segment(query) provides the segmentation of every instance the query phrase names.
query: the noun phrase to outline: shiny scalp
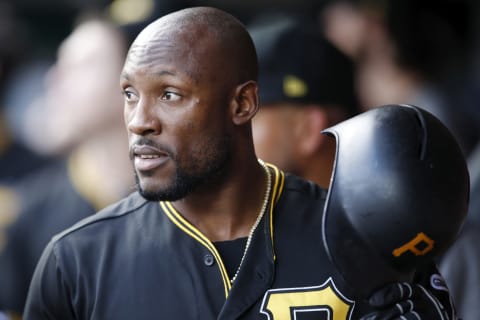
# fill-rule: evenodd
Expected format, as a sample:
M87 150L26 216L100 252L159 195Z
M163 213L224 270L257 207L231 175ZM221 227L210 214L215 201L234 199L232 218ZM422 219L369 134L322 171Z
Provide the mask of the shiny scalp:
M191 58L198 59L198 52L204 52L209 58L214 54L219 54L215 58L221 57L223 61L216 61L217 64L226 63L229 76L235 75L234 84L240 84L251 80L256 81L258 76L258 63L255 48L252 40L244 25L238 19L226 12L212 7L192 7L173 12L158 19L145 28L134 41L129 51L127 62L148 67L155 65L155 57L174 46L182 47L177 40L181 36L184 50L195 51ZM193 61L200 68L205 61ZM214 45L205 46L207 42ZM166 45L165 38L170 40Z

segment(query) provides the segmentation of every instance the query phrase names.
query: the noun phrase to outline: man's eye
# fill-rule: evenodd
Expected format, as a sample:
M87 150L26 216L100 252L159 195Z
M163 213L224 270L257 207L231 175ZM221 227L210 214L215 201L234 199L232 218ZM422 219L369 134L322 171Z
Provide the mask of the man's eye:
M182 97L178 94L173 92L167 91L166 91L161 98L163 100L173 101L177 101Z
M136 96L132 91L126 90L123 92L126 100L129 101L134 101L136 98Z

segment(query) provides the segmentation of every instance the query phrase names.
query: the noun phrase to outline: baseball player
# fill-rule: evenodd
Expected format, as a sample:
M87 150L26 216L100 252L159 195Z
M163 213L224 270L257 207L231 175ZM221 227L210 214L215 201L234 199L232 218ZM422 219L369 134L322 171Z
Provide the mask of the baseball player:
M281 172L274 166L257 159L252 141L251 120L258 108L256 52L248 32L238 20L221 10L205 7L194 7L175 12L158 19L143 30L131 46L121 76L121 87L125 96L124 114L130 142L130 154L138 184L137 192L54 237L43 253L31 283L25 311L25 319L361 319L454 319L447 292L433 288L428 281L420 287L420 279L430 279L428 269L417 272L418 280L388 285L373 292L370 300L356 296L330 261L322 241L322 214L327 193L315 184Z
M359 111L354 85L354 66L352 61L329 42L318 30L316 25L305 17L299 17L286 14L256 18L261 22L251 24L249 30L257 50L259 65L259 98L260 108L253 120L253 134L256 153L260 158L277 166L281 169L313 181L324 188L328 189L335 150L335 141L317 133L358 113Z

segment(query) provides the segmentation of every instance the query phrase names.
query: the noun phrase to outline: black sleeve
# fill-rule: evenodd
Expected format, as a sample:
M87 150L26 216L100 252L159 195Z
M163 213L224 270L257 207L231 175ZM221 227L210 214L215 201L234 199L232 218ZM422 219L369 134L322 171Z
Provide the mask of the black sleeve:
M62 267L58 256L55 251L56 242L51 241L45 249L36 267L30 286L25 307L23 318L25 320L36 320L40 319L51 320L62 320L75 319L71 299L71 292L68 281L65 276L65 271Z

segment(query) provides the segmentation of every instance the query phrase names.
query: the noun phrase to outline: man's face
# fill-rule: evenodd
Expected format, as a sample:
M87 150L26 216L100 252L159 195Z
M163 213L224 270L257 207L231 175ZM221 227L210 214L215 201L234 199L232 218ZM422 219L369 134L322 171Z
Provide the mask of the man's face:
M54 66L50 69L42 106L44 115L40 147L49 152L58 153L71 148L96 135L106 127L121 126L122 122L121 114L118 113L118 109L122 102L122 98L118 90L118 74L121 68L123 59L122 52L122 44L117 34L106 25L96 21L87 21L77 26L62 44L58 53L58 58Z
M145 198L152 200L176 200L182 198L201 186L214 182L221 172L230 156L229 135L226 128L229 91L218 80L218 70L214 67L213 58L207 58L208 50L195 48L192 37L179 33L175 34L171 27L166 26L149 35L138 38L133 45L127 58L121 77L121 87L125 96L124 115L129 138L130 153L140 191ZM201 46L209 47L208 38Z
M298 166L295 153L296 143L296 132L301 108L287 104L263 104L253 119L253 135L256 154L261 159L276 165L283 170L291 172L295 172Z

